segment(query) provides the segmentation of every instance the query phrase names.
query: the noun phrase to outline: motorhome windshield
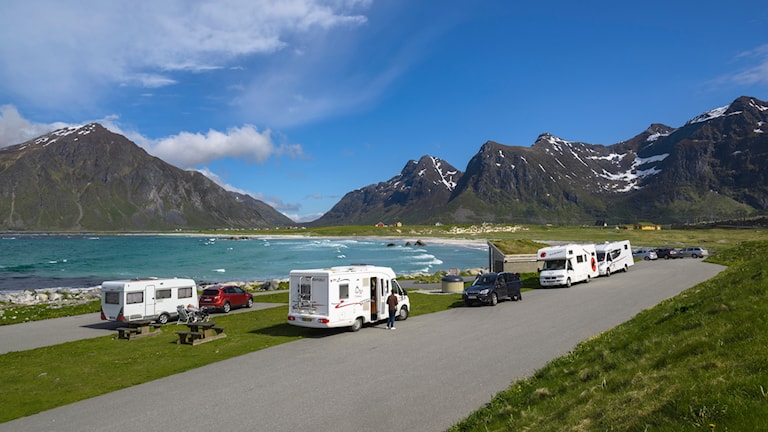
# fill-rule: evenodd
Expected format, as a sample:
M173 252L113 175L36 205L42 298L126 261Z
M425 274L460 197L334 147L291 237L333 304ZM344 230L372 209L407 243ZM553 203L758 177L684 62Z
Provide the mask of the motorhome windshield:
M550 260L544 261L544 266L543 264L542 270L564 270L566 267L566 260L564 259L561 259L557 260Z
M601 262L605 260L606 253L604 252L597 252L597 260Z

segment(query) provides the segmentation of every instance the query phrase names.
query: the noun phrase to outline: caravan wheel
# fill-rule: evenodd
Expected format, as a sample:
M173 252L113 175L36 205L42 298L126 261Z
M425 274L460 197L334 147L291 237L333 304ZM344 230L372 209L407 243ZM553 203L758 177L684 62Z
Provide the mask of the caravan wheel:
M351 333L352 332L356 332L360 330L362 328L363 324L363 319L360 317L358 317L350 328Z
M157 319L157 323L158 323L163 325L168 323L169 319L169 315L165 313L162 313Z

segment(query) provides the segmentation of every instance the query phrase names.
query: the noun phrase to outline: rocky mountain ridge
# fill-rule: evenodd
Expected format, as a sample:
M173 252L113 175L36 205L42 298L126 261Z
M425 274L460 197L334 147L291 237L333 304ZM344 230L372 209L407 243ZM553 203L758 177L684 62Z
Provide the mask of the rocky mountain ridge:
M24 143L0 149L0 229L14 231L77 231L100 230L135 231L180 229L257 228L292 225L292 221L264 203L228 192L199 172L182 170L150 155L123 136L111 132L96 123L60 129Z
M541 134L530 147L509 146L491 141L486 142L469 162L464 172L456 176L456 186L430 192L429 188L420 189L422 197L429 195L429 200L396 200L391 185L395 183L413 184L420 180L408 164L400 174L387 182L369 186L349 193L315 224L343 225L378 220L387 223L475 223L480 222L515 223L591 224L601 220L610 223L633 223L639 221L675 223L738 217L765 212L768 208L768 183L765 172L768 167L768 103L751 97L740 97L727 105L696 116L678 129L657 123L630 139L609 146L568 141L547 133ZM382 212L390 202L397 202L397 211ZM429 160L433 156L424 156L420 161Z

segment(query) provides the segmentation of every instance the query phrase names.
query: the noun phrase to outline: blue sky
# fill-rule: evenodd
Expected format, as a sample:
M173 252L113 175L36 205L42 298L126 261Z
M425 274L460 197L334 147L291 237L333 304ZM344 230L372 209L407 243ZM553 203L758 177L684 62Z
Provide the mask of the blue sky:
M154 155L181 168L201 170L226 188L248 193L298 221L315 220L351 191L398 175L407 162L428 155L439 157L462 170L484 142L490 139L507 145L529 146L546 131L565 140L610 145L632 137L656 122L678 127L695 116L745 95L768 100L768 4L763 0L618 2L614 1L406 0L245 0L191 1L5 0L0 3L0 147L15 144L64 126L97 122L128 137Z

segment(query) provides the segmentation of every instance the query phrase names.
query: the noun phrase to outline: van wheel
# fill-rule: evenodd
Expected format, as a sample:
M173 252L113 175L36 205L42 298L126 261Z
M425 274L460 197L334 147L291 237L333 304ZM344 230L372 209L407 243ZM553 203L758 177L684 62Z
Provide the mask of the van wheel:
M168 323L169 319L169 315L165 313L162 313L157 319L157 323L158 323L163 325Z
M356 332L360 330L362 328L363 324L363 319L361 318L357 318L354 322L352 326L350 326L350 331L352 332Z
M629 266L625 264L624 269L625 274L627 271L628 273Z
M403 321L407 319L409 315L409 312L407 306L403 306L400 310L398 316L395 318L398 320Z
M229 313L231 310L231 306L229 302L227 302L223 305L222 310L225 313Z
M490 303L491 306L496 306L498 303L498 298L496 293L492 293Z
M570 288L572 284L570 278L567 278L566 281L565 287Z

